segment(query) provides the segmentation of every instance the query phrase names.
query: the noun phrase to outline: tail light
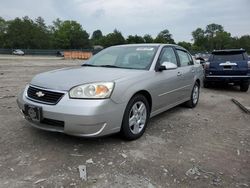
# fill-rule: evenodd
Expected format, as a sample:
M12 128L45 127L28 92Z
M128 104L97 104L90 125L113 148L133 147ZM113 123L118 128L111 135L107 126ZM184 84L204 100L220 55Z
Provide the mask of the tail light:
M209 69L210 63L211 62L206 62L204 66L205 71L207 69ZM248 64L248 66L249 66L249 65Z

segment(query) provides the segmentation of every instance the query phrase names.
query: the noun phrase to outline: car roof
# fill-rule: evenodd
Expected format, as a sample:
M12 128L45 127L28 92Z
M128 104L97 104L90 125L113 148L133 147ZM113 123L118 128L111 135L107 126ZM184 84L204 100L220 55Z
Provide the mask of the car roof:
M173 47L183 50L187 51L186 50L186 49L180 46L174 44L170 44L156 43L141 43L137 44L128 44L118 45L114 47L121 47L125 46L129 47L138 46L143 47L143 46L147 47L150 46L154 47L158 47L163 46L161 47L168 46Z

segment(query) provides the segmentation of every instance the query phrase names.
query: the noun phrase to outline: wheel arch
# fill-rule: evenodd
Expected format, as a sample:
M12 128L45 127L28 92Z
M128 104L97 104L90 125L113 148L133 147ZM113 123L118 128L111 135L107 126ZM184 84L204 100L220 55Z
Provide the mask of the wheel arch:
M150 93L146 90L141 90L139 91L138 91L132 95L132 97L130 99L134 97L136 95L140 94L144 96L144 98L145 96L149 104L150 109L149 109L151 113L152 107L152 97Z
M197 78L195 81L195 83L198 83L199 87L201 86L201 82L200 79Z

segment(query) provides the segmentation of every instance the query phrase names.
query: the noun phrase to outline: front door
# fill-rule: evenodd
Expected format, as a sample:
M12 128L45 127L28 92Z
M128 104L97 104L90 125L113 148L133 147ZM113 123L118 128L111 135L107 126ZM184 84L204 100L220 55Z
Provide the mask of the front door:
M179 72L179 67L176 69L159 71L155 72L154 79L154 86L153 93L155 100L154 99L155 103L154 106L156 109L160 109L171 105L175 103L179 100L179 96L181 95L181 88L183 83L180 82L180 76L178 72ZM170 62L175 64L178 66L176 55L174 49L171 47L164 47L157 62L158 64L157 66L161 65L164 62Z

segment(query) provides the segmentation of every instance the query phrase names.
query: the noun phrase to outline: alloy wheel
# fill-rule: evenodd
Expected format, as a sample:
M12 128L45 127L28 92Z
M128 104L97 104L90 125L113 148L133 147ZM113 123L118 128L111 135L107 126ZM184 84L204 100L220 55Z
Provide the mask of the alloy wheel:
M129 113L129 128L133 134L139 134L143 129L145 125L147 117L147 112L146 107L144 103L140 101L137 101L132 107Z

